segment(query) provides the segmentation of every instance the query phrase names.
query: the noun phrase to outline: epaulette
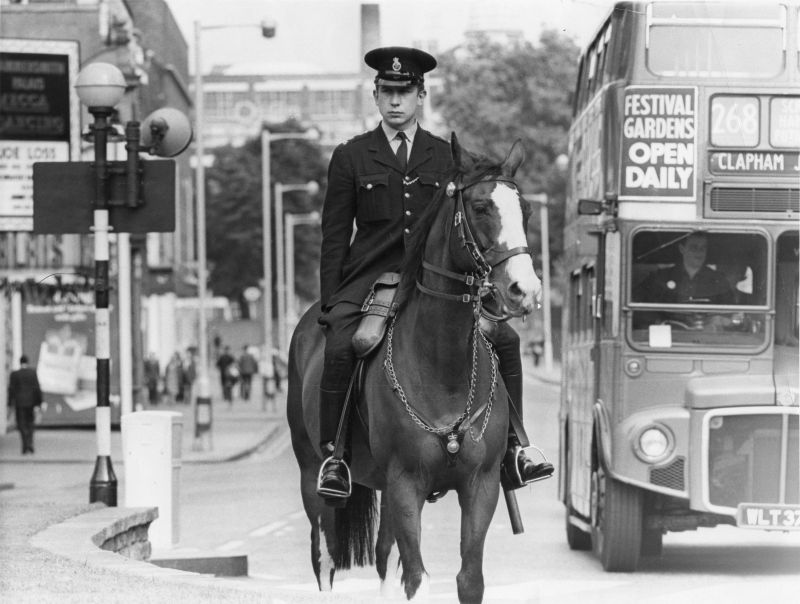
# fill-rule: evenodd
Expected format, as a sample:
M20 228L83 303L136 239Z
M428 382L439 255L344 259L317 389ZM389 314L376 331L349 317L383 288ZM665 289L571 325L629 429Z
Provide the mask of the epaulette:
M446 139L435 134L429 132L430 136L435 139L449 146L450 145L450 141Z
M341 146L347 145L354 142L364 139L371 135L372 133L371 131L367 131L363 133L362 133L351 138L344 142Z

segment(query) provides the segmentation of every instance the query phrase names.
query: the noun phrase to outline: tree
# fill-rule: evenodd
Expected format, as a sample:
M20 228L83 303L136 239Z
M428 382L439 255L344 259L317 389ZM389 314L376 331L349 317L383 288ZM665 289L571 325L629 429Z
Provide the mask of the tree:
M214 149L214 163L207 171L207 250L210 268L210 286L214 293L239 301L243 309L247 308L242 295L246 288L259 285L264 277L263 267L261 141L258 136L239 147L226 146ZM294 184L315 181L320 183L322 192L327 166L320 148L315 142L299 139L273 141L270 157L272 183ZM316 268L319 263L320 234L318 229L304 228L298 230L295 236L297 289L299 295L307 299L318 297L318 282ZM309 212L321 209L321 193L313 197L303 193L286 193L284 199L284 212ZM301 126L293 121L270 127L273 133L302 131ZM273 264L273 282L269 289L274 294L276 290L276 270ZM273 217L272 224L274 229L277 217Z
M444 80L444 93L431 100L434 106L465 147L501 158L507 153L512 142L518 138L522 139L528 157L516 175L522 190L527 193L546 193L550 201L550 241L553 261L559 257L563 248L563 219L567 176L557 166L557 158L567 152L567 135L571 120L571 99L577 72L578 47L568 38L554 31L544 31L537 46L525 41L504 44L493 41L487 36L472 36L461 46L440 56L438 70ZM529 228L529 238L534 247L538 247L538 218L532 218Z

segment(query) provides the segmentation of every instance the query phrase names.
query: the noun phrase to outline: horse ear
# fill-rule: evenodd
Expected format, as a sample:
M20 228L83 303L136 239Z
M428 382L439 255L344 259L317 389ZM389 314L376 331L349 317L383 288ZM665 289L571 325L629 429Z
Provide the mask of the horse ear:
M451 139L450 143L451 151L451 155L455 166L459 171L462 166L462 150L457 138L456 134L453 130L451 133Z
M502 172L504 176L513 177L519 167L525 159L525 151L521 139L517 139L502 164Z
M460 172L464 165L464 150L462 149L455 132L450 132L450 154L453 158L453 163L458 171Z

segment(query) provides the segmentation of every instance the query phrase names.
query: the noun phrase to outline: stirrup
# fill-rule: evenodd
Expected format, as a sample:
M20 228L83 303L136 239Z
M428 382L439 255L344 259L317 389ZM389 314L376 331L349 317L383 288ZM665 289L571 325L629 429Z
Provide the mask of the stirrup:
M316 491L319 496L328 499L348 499L352 493L352 481L349 467L343 459L336 459L332 454L322 462L318 474ZM322 485L323 470L330 461L336 461L341 463L346 471L346 477L348 484L348 490L346 495L339 491L323 488Z
M542 476L523 482L519 469L519 460L523 452L527 453L528 449L534 449L543 460L536 465L546 464L551 464L542 450L538 447L532 444L525 447L517 446L514 458L513 469L514 467L513 476L516 480L516 483L523 486L547 479L552 478L554 471Z

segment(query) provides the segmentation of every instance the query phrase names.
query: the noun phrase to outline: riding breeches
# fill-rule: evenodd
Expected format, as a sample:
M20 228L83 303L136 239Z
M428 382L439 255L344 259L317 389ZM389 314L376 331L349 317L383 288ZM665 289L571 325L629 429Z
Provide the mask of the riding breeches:
M361 305L345 302L339 302L318 320L324 326L326 339L324 357L324 363L320 386L322 390L334 392L346 391L355 366L356 358L352 343L352 339L357 329L362 316Z

